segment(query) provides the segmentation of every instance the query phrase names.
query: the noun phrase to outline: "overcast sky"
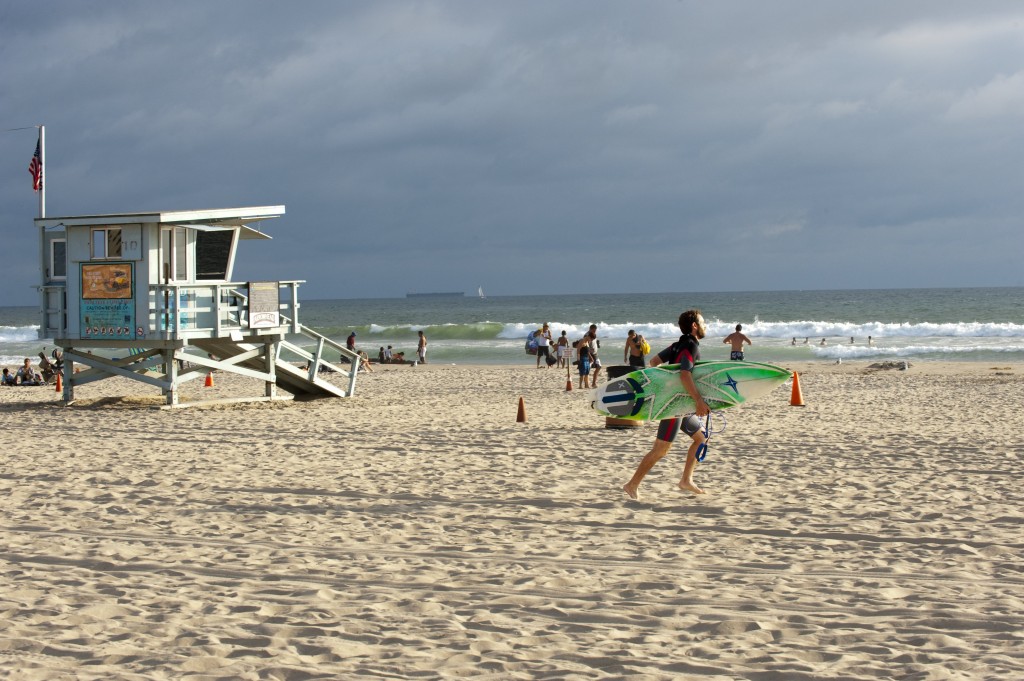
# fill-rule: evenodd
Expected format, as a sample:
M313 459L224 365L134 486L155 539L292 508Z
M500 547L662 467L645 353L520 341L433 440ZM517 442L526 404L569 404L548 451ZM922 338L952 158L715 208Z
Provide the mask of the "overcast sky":
M485 291L490 295L593 292L698 291L1024 285L1024 2L850 2L790 1L340 2L0 0L0 223L3 257L0 304L36 304L38 203L28 170L37 132L10 128L47 125L47 216L285 204L287 215L264 224L275 240L242 243L235 279L304 279L303 298L392 297L411 291Z

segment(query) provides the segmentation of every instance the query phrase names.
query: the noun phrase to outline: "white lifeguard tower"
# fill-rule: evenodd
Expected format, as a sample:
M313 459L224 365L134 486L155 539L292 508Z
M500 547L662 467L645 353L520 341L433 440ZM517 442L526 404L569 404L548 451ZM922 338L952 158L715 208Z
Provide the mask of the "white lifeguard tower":
M284 205L239 208L38 218L42 280L39 287L41 310L40 338L50 338L63 350L63 401L72 403L76 386L119 375L161 389L167 405L179 407L179 386L188 381L206 378L213 369L258 379L265 383L264 395L236 398L227 401L288 400L297 395L346 397L353 395L360 358L345 347L300 324L298 290L303 281L231 281L239 240L272 238L258 228L261 222L285 214ZM350 363L342 367L324 360L327 347ZM325 379L320 370L334 371L342 386ZM75 363L89 367L75 374ZM291 394L279 397L277 387Z

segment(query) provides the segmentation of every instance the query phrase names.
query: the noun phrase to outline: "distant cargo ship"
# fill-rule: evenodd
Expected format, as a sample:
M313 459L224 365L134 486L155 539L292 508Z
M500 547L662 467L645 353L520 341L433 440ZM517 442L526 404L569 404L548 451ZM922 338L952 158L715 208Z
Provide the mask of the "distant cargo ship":
M427 297L464 297L464 292L430 292L416 293L410 292L406 294L406 298Z

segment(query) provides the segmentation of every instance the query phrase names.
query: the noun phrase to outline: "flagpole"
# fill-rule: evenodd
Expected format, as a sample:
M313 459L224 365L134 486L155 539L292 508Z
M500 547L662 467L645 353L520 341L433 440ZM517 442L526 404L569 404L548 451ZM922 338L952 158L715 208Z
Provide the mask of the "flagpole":
M39 218L45 218L45 195L47 182L45 176L46 171L45 152L45 125L38 125L39 136L41 175L41 187L39 193Z

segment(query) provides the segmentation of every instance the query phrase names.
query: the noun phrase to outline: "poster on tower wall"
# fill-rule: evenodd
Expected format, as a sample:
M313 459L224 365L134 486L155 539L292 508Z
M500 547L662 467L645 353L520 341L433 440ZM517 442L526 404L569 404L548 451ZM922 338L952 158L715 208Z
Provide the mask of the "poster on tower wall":
M136 340L134 288L134 262L81 263L81 297L80 304L81 338L86 339L115 340Z
M249 296L248 300L249 310L249 327L254 329L279 327L280 321L279 282L248 282Z

